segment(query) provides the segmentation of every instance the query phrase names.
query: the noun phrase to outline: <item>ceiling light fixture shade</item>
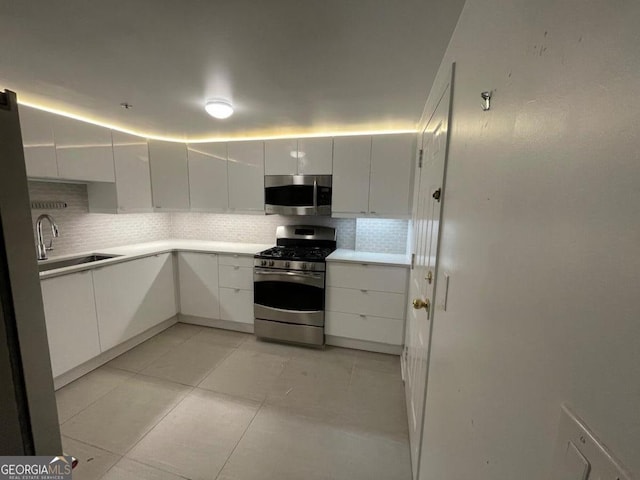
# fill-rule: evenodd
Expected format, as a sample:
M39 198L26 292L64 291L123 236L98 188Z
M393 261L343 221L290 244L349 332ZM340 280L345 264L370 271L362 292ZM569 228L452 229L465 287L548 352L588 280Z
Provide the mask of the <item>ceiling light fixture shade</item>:
M232 106L229 102L221 100L209 100L205 105L205 109L210 116L220 119L225 119L231 116L235 112Z

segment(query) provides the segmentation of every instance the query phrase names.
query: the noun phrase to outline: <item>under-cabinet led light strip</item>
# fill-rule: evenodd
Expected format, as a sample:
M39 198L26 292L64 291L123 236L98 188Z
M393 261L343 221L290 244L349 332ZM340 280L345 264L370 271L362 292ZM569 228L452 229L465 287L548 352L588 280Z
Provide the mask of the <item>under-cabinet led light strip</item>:
M395 134L410 133L415 133L416 129L394 129L328 132L318 132L314 133L302 132L295 134L236 137L215 137L194 139L170 137L132 130L116 125L89 118L69 112L63 111L27 101L23 101L19 100L18 103L22 105L91 124L144 138L163 141L181 143L203 143L226 142L260 140L285 139L310 138L369 135Z

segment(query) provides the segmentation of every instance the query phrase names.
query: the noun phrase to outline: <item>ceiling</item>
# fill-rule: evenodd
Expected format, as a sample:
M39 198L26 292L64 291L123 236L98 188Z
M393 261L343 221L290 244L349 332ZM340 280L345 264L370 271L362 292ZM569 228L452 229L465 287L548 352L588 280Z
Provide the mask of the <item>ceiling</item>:
M90 120L152 137L186 140L281 136L328 133L414 129L465 0L138 0L89 1L85 0L0 0L0 87L17 91L20 102L77 115ZM230 100L237 111L229 120L209 118L203 107L206 99L219 97ZM119 104L128 102L134 107L125 111Z

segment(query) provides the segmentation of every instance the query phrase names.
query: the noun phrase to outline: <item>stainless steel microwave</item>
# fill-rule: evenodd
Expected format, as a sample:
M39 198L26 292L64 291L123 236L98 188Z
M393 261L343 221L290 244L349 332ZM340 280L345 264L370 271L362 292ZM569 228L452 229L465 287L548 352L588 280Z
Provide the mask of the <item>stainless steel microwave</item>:
M265 175L265 214L296 215L331 215L332 181L332 175Z

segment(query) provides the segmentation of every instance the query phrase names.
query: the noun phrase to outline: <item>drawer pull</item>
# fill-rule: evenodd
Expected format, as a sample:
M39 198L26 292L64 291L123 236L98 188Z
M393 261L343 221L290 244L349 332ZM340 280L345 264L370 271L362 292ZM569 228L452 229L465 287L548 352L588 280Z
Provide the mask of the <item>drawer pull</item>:
M359 314L360 317L363 318L367 318L367 315L363 314Z
M235 293L239 293L240 291L240 289L239 288L235 288L234 291Z
M241 267L238 266L234 266L234 269L237 270Z
M361 292L366 294L367 292L368 294L368 290L366 289L361 289Z

